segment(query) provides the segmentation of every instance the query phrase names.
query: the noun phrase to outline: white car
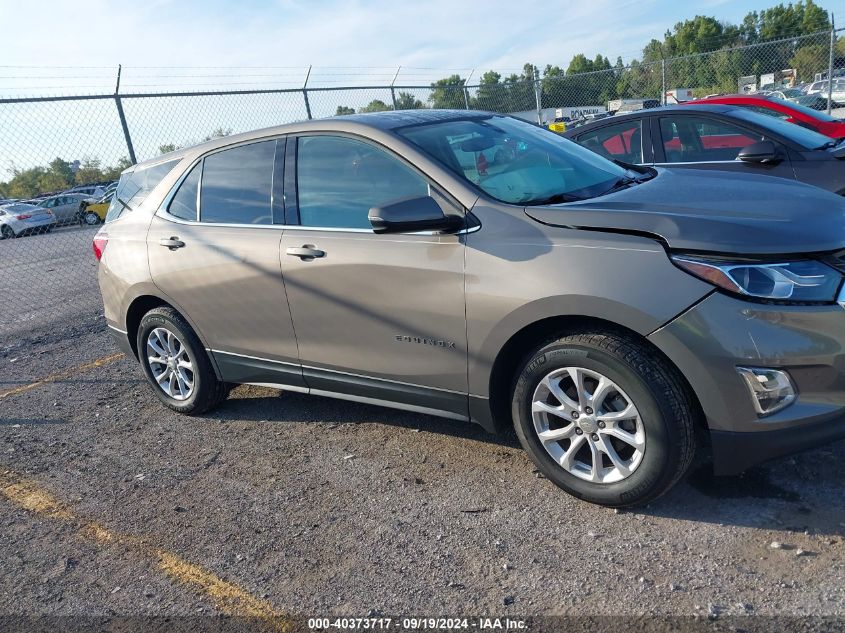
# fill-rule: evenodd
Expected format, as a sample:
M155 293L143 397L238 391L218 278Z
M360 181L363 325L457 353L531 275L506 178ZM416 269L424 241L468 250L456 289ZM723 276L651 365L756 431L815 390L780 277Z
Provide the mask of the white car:
M23 235L50 231L56 224L56 219L51 211L34 205L23 203L14 203L8 205L0 206L0 238L7 239Z
M833 88L831 98L835 107L845 104L845 78L833 78ZM806 94L810 95L815 94L820 94L825 97L828 97L829 84L827 80L823 80L811 84L808 88Z

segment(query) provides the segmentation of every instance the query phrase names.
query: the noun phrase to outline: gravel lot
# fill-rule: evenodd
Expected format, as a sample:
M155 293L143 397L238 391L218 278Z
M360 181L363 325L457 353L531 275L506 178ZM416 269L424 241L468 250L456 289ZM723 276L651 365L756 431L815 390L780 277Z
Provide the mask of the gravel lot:
M715 479L702 466L669 495L642 510L617 512L575 501L540 477L513 439L492 437L479 428L411 413L254 387L238 387L218 411L200 418L183 418L158 405L134 363L124 357L93 367L89 363L117 352L91 307L92 281L73 267L79 256L69 249L51 262L65 300L47 291L20 311L37 317L49 306L63 306L69 316L58 328L53 321L27 317L27 328L0 340L0 391L26 389L0 398L0 615L170 616L180 617L249 612L315 616L488 615L506 617L549 615L632 615L699 616L706 622L769 622L747 616L839 616L816 630L841 630L845 623L845 488L838 464L845 445L840 443L754 469L741 478ZM22 271L38 266L23 247L46 238L61 246L90 241L91 230L73 230L0 244L0 253ZM171 555L217 578L207 582L162 564ZM225 596L240 591L234 607ZM31 389L26 385L55 377Z

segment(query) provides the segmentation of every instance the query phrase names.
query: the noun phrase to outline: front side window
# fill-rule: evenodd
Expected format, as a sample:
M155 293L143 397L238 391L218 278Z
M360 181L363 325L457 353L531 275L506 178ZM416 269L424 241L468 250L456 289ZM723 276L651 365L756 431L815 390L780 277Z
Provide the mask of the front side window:
M660 126L666 160L670 163L724 161L734 160L741 149L763 139L762 135L748 131L722 120L691 116L668 116L660 118ZM768 118L775 123L776 119Z
M418 174L399 160L378 147L350 138L331 136L312 136L299 138L297 152L297 185L300 222L302 226L337 228L371 228L368 216L369 208L403 199L428 195L428 183Z
M410 126L396 131L445 166L495 199L512 204L542 204L554 200L585 198L601 195L627 173L623 168L591 151L550 131L517 119L505 116L487 116Z
M236 147L208 155L203 162L200 201L200 221L214 223L255 224L260 225L272 223L271 197L275 148L275 139Z
M132 171L122 174L119 180L115 194L109 206L106 218L106 223L115 220L125 212L134 210L146 199L149 194L173 168L180 161L177 159L150 166L139 167Z
M609 125L586 133L578 137L578 142L582 145L605 157L616 159L629 163L639 164L643 162L642 144L642 118L613 125Z

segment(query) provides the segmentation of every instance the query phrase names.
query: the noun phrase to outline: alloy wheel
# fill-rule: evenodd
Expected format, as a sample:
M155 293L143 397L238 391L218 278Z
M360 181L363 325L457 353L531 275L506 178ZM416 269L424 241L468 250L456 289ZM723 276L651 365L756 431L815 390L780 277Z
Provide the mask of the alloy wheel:
M147 337L146 347L148 364L155 382L162 391L171 398L181 401L188 399L193 394L195 377L193 361L187 348L175 333L163 327L159 327L152 330Z
M593 483L606 484L620 481L630 476L642 462L646 444L644 427L636 406L619 386L601 373L581 367L564 367L550 372L539 383L532 398L532 419L534 428L545 450L559 466L574 476Z

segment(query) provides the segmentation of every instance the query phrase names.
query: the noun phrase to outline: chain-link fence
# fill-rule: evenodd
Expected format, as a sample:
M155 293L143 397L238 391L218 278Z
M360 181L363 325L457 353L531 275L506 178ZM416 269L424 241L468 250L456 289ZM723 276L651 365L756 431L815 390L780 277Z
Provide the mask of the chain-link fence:
M796 98L795 86L803 85L808 92L799 96L808 107L834 112L845 105L845 40L834 30L682 57L662 57L654 50L643 60L582 73L565 73L549 66L542 74L530 65L513 74L459 72L423 85L409 81L415 75L364 73L379 78L380 85L334 86L329 78L315 84L310 68L303 82L294 87L264 87L252 81L229 82L225 90L192 91L194 84L177 73L166 91L152 92L134 91L146 84L121 84L118 71L116 89L88 95L0 98L0 198L0 231L5 239L0 242L0 351L35 337L60 336L97 322L101 308L90 244L107 204L96 204L124 167L167 151L214 137L298 120L380 110L434 108L480 109L512 114L546 125L561 117L571 124L608 112L630 110L712 94L778 90L777 97ZM83 191L66 191L77 184ZM242 82L247 88L229 88ZM21 199L10 207L8 199Z

